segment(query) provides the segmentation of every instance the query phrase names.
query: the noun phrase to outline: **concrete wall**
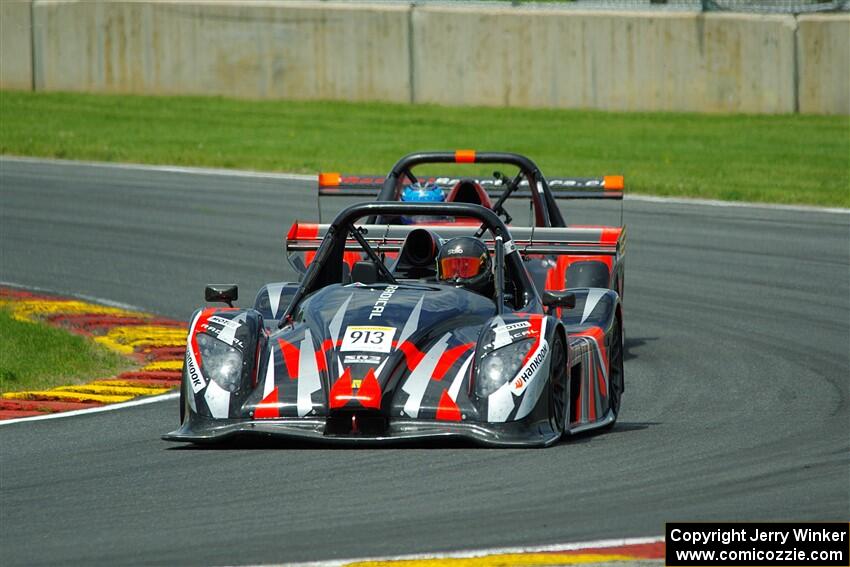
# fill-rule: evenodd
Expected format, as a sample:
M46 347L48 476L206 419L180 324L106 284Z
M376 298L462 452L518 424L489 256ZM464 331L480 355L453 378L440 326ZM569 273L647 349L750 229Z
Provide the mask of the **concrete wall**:
M835 114L850 114L850 13L841 15L818 15L800 16L798 24L799 108L800 113Z
M414 10L414 66L416 70L416 100L422 102L626 110L648 110L748 112L778 113L794 111L794 17L788 16L725 15L716 14L571 12L509 9L487 11L466 7L425 7Z
M106 92L205 94L259 98L325 99L409 101L408 10L404 7L324 4L293 2L245 2L36 2L34 16L37 23L34 45L39 56L35 71L36 87L45 90L76 90Z
M30 2L0 0L0 63L0 87L152 94L205 94L255 98L368 100L473 105L574 108L638 111L688 111L768 113L850 113L850 15L791 16L712 13L614 12L442 5L376 4L243 0L135 0L103 2L44 0L33 1L33 36L29 36Z
M0 84L3 88L28 90L32 88L31 11L31 2L18 0L1 0L0 5Z

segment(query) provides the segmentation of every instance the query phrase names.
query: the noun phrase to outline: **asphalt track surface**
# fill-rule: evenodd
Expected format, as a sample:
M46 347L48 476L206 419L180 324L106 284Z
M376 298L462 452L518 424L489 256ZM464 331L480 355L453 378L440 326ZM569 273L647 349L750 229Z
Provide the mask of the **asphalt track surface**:
M158 437L177 426L177 400L104 413L0 427L0 564L11 565L224 564L294 561L535 544L661 534L666 520L847 520L850 515L850 379L850 215L733 207L729 208L627 201L625 214L629 232L625 303L627 383L620 423L611 433L583 436L544 450L489 450L457 445L370 449L345 449L283 444L205 450L167 443ZM246 304L261 283L292 278L283 256L283 238L293 218L315 219L314 188L304 182L0 161L0 280L129 303L162 315L186 319L201 301L205 282L238 282ZM598 213L563 208L572 222L585 223Z

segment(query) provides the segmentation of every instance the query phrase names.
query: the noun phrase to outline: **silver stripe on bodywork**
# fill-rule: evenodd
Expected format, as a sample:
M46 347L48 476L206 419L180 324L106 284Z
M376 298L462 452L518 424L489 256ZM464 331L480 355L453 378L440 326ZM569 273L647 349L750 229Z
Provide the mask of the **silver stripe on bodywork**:
M274 388L275 374L275 361L274 350L272 347L269 351L269 356L267 369L264 382L262 399L264 399L271 394Z
M187 336L187 343L191 345L191 339L195 329L195 327L201 315L202 311L198 311L191 323L189 329Z
M303 417L309 414L313 408L312 394L321 389L320 377L315 355L312 355L315 351L310 330L305 331L305 336L300 345L299 368L297 400L297 409L299 417Z
M231 393L217 385L214 381L210 380L207 387L204 397L212 415L215 418L227 418L229 414L230 397Z
M218 335L218 339L233 347L236 332L241 325L247 321L247 313L241 311L232 321L240 325L224 325Z
M197 394L205 388L207 384L192 348L191 343L187 346L186 357L186 374L193 392ZM192 372L193 368L197 377L197 381L192 380Z
M606 294L608 290L596 288L591 288L587 294L582 317L580 324L583 324L591 314L599 302Z
M329 332L334 346L334 348L338 339L346 311L353 296L351 293L339 308L329 324Z
M381 373L383 370L386 364L390 357L386 357L377 368L375 371L375 376L376 378L380 378Z
M527 416L536 405L546 386L549 382L550 368L552 359L550 353L547 357L546 363L541 365L529 382L527 386L523 397L514 419L518 420Z
M267 291L269 299L270 310L273 318L276 318L282 292L285 283L272 283L267 285Z
M487 398L488 409L487 412L487 421L496 423L505 422L508 416L515 407L514 397L510 389L510 382L507 382Z
M191 339L198 321L202 312L200 310L193 319L188 332L186 350L186 365L190 364L189 360L190 358L196 369L201 380L204 380L201 373L200 366L195 358L192 347ZM186 396L188 400L191 410L197 413L197 406L195 398L195 395L206 386L205 381L202 387L196 389L195 385L191 380L188 370L184 370L187 379L188 379L193 393Z
M450 334L446 333L429 349L423 358L408 377L401 389L409 395L403 409L405 414L410 417L417 418L422 399L433 374L433 372L447 346L448 341Z
M400 334L397 344L401 344L415 332L418 327L421 310L424 299L424 293L411 312L411 313Z
M462 383L466 375L468 369L474 357L474 352L467 357L467 358L456 375L448 391L449 397L454 401L456 401Z

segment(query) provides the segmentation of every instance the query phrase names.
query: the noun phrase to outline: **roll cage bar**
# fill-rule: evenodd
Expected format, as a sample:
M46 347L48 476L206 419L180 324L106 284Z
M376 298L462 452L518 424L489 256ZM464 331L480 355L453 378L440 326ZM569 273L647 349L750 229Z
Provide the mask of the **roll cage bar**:
M527 157L519 154L503 152L481 152L460 150L453 152L419 152L406 155L395 164L384 181L378 197L378 201L393 201L396 197L396 192L400 182L405 176L415 182L416 178L410 169L423 164L446 163L505 164L517 167L528 182L535 213L535 221L537 225L547 227L562 227L566 225L545 178L535 163Z
M371 202L352 205L339 213L331 224L290 303L280 320L281 327L289 322L296 308L304 297L326 286L342 281L343 272L342 267L346 243L349 236L357 240L372 261L379 259L354 223L364 217L412 215L428 215L470 217L481 221L484 228L492 233L495 242L494 277L496 312L500 314L504 312L506 274L510 273L515 295L521 304L527 306L531 303L540 301L538 294L528 275L518 251L505 224L493 211L480 205L459 203L423 203ZM383 271L391 284L395 281L382 262L378 261L378 269Z

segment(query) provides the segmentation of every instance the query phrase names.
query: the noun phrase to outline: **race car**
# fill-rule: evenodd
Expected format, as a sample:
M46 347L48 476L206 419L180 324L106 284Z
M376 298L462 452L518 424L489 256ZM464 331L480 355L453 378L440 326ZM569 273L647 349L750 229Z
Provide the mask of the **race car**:
M568 225L558 205L557 200L598 200L623 202L624 180L619 174L593 178L565 177L545 177L530 158L515 153L457 150L437 152L418 152L402 157L386 176L325 173L318 174L318 211L321 224L322 198L347 197L372 197L380 201L419 201L479 204L494 211L505 220L517 236L534 234L540 243L550 234L554 243L564 243L567 236L575 243L617 243L617 254L567 253L563 246L553 253L525 254L526 267L539 290L554 290L577 287L599 287L612 289L623 297L625 232L620 206L620 224L616 226ZM434 164L484 164L516 169L515 177L496 171L492 177L472 177L414 174L422 168L433 169ZM407 216L390 220L402 224L429 225L475 225L474 219L445 216ZM517 199L527 199L531 210L529 230L519 231L508 209L509 198L514 208ZM289 260L299 273L303 273L313 255L307 254L301 261L295 255ZM300 222L298 235L309 235L315 224ZM353 253L345 257L350 267L358 259ZM562 229L574 229L565 233Z
M197 310L190 325L181 390L181 426L163 439L199 443L218 441L241 435L262 435L347 443L384 443L414 439L462 438L487 446L549 446L565 434L611 426L616 421L624 385L622 308L617 292L606 288L581 288L555 292L539 291L530 278L523 255L549 253L553 243L516 238L494 211L476 204L375 202L356 204L340 212L331 224L315 228L314 243L296 239L290 245L315 252L300 282L267 284L258 292L253 309L231 307L238 294L236 286L207 286L206 298L230 305ZM473 218L476 224L432 227L385 223L405 215ZM614 254L619 244L599 243L584 247L599 253ZM359 258L349 270L345 255L355 253Z

